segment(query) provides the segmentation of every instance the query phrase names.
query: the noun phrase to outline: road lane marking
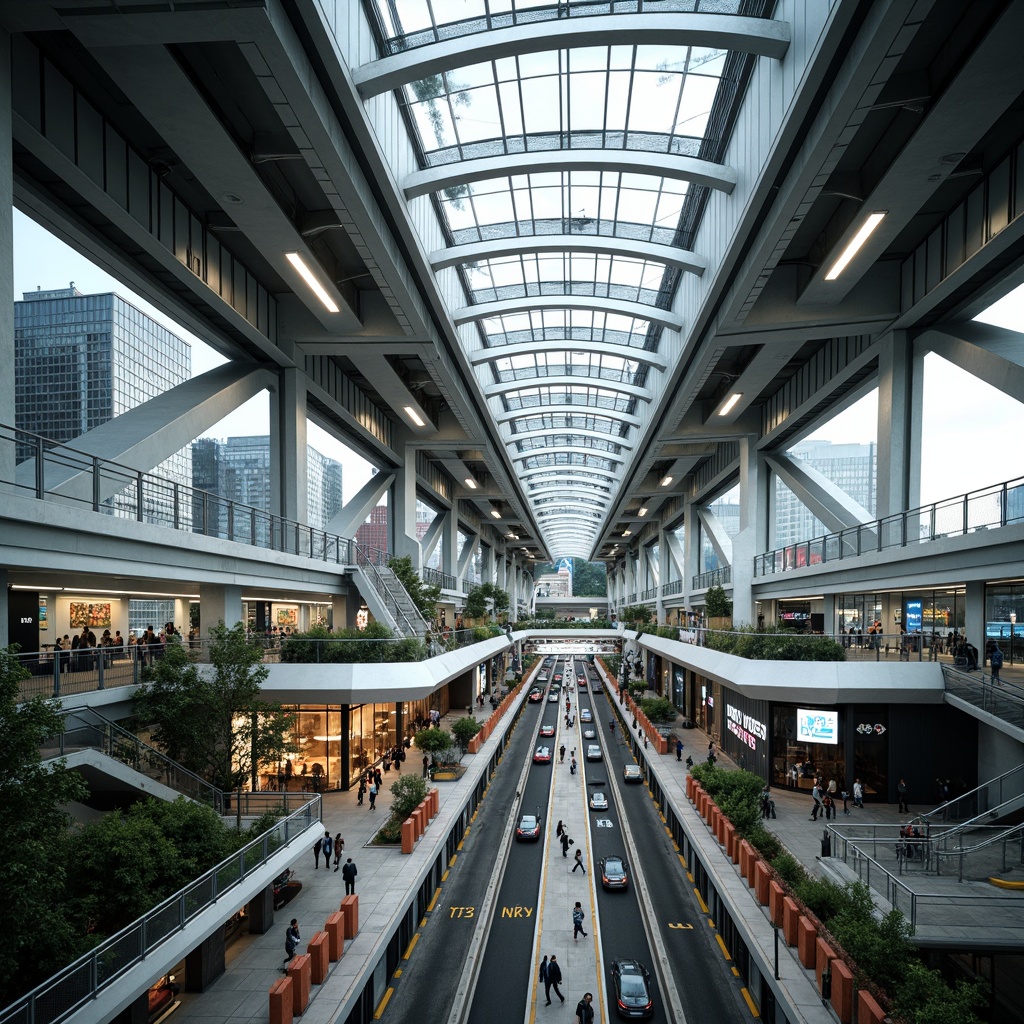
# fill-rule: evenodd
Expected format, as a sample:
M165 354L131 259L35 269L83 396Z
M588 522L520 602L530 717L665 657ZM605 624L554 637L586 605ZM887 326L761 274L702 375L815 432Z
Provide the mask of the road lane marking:
M720 948L726 960L731 962L732 958L721 935L716 933L715 937Z
M432 912L434 908L441 893L441 887L438 887L435 891L434 897L428 905L427 910L428 912Z
M390 985L386 990L380 1003L374 1013L374 1019L379 1020L383 1014L394 990Z
M412 938L404 954L403 959L408 961L419 939L419 934L417 931Z
M759 1012L754 1003L747 988L743 986L741 992L753 1017L758 1019L760 1016Z

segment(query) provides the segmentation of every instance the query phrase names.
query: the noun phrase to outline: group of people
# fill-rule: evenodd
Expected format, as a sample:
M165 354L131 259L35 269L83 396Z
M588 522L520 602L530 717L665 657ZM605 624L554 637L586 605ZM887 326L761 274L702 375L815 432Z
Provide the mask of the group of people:
M839 789L837 782L834 778L826 782L822 777L818 776L814 780L812 791L812 814L809 820L817 821L820 813L826 821L838 817L838 810L836 803L837 795L842 801L842 814L847 815L851 814L848 804L850 793L845 787ZM858 778L854 784L854 805L862 808L863 788Z
M556 841L562 846L563 858L567 859L569 848L574 845L574 841L569 836L567 828L564 825L562 820L559 820L556 830ZM578 869L582 870L584 875L586 875L586 870L582 858L582 849L576 849L574 856L574 863L571 874Z
M62 637L58 637L54 645L55 656L60 662L62 671L90 670L94 668L98 657L103 656L105 666L109 666L113 659L131 647L137 648L138 656L143 664L152 663L154 659L162 655L168 638L179 635L171 621L158 634L150 624L140 636L131 631L126 641L119 629L113 632L107 627L98 638L92 628L87 626L73 636L66 634Z
M333 838L329 831L325 831L324 836L317 840L313 848L315 863L315 870L319 868L319 860L322 852L324 859L324 866L329 869L333 853L335 872L339 869L340 860L344 850L344 839L339 831Z
M369 809L375 810L376 799L382 785L382 774L380 768L368 768L360 777L357 793L357 805L361 806L366 795L369 799Z

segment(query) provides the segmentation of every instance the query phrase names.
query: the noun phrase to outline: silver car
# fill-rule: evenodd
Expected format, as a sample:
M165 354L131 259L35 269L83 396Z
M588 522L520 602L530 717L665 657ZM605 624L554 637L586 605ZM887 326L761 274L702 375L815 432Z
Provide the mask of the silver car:
M601 791L594 791L590 798L589 805L592 810L607 811L609 806L608 800L606 794Z

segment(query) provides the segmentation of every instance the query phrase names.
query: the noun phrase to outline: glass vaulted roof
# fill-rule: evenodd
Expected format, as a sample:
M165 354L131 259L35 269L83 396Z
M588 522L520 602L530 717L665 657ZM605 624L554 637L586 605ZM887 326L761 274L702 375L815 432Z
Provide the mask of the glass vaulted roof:
M668 361L660 352L666 331L683 329L687 313L673 309L680 274L702 270L700 254L688 253L711 185L691 171L697 164L720 165L741 82L754 57L711 45L686 45L682 35L630 43L630 30L653 16L673 15L673 28L717 15L717 24L737 23L727 16L766 17L772 0L367 0L375 13L381 62L406 61L411 69L396 92L419 160L421 181L409 195L430 194L448 249L431 257L439 272L457 274L465 304L452 312L551 557L591 555L650 406L659 398ZM714 43L714 33L703 32L700 41Z

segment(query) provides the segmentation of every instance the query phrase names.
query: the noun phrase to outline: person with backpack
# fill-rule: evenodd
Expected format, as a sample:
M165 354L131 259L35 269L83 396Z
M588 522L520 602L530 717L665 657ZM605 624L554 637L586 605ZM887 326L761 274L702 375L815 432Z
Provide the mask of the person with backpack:
M335 836L333 841L334 855L334 870L336 873L339 869L340 860L344 850L344 839L339 831Z
M1003 655L997 643L993 649L990 656L990 660L991 678L993 682L998 684L1000 681L1000 671L1003 665Z
M369 795L369 806L371 810L375 810L375 803L378 791L378 786L375 780L371 784L368 791Z
M325 834L322 840L322 850L325 862L325 868L330 870L330 864L333 846L333 842L332 837L329 831L325 831Z
M577 941L578 936L581 935L585 938L589 936L583 929L583 924L585 917L580 901L576 901L575 906L572 912L574 942Z

